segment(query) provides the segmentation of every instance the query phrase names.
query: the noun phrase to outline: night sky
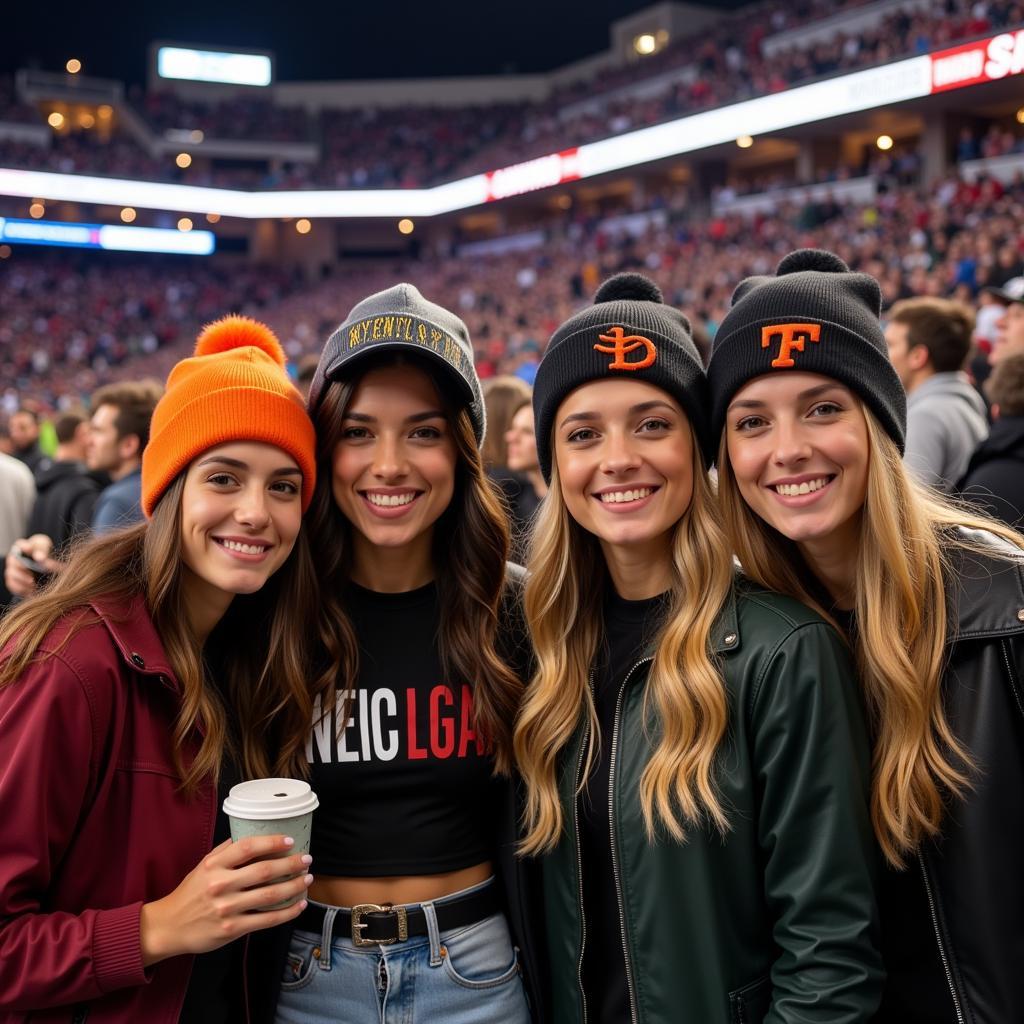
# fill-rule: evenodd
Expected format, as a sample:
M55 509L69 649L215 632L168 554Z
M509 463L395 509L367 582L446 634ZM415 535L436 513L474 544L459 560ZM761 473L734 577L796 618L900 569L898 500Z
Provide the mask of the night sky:
M135 82L145 81L148 44L157 39L214 47L268 49L276 54L278 80L356 79L536 72L553 69L608 48L610 21L649 6L652 0L482 0L476 3L421 0L414 2L331 0L318 4L302 0L174 0L155 0L34 3L30 0L6 0L0 20L0 74L26 66L60 71L71 56L81 59L86 74ZM714 0L708 5L729 8L742 5L736 0Z

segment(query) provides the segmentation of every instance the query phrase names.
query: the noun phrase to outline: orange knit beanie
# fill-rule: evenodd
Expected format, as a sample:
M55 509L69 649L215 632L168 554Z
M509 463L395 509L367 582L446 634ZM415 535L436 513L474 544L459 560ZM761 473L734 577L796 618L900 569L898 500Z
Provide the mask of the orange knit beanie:
M194 356L182 360L170 371L164 396L156 406L142 462L142 509L148 518L167 487L200 453L218 445L235 441L257 441L275 446L292 455L302 472L302 510L308 509L315 483L315 434L300 394L287 377L285 353L273 332L261 322L233 314L206 326L197 339Z

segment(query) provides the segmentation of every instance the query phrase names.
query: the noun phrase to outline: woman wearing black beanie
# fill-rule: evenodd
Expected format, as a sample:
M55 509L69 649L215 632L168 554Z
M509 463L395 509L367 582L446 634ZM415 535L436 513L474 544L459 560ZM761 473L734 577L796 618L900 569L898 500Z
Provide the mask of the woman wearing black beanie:
M526 787L526 852L544 854L545 933L550 947L552 1018L562 1024L797 1022L868 1022L877 1005L881 987L873 885L874 848L868 816L868 744L849 657L835 630L803 605L736 579L706 472L707 385L686 317L662 303L657 287L638 274L608 280L590 305L557 329L538 371L534 392L539 462L550 488L535 525L524 601L538 661L515 730L514 749Z
M831 253L805 249L786 256L775 275L742 281L715 339L709 371L718 459L720 501L729 538L746 574L768 588L793 596L828 616L843 630L856 654L873 737L872 821L887 864L880 896L887 984L878 1021L895 1024L998 1024L1024 1020L1024 880L1021 867L1024 807L1024 538L994 521L965 511L915 482L902 465L906 402L879 324L881 293L873 277L855 273Z

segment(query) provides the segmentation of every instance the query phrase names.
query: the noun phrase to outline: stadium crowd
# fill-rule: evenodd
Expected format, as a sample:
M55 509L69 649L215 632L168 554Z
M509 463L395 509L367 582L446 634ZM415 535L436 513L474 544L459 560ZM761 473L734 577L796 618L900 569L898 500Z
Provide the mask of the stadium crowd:
M126 131L115 131L110 144L81 138L89 132L66 132L55 135L49 148L0 139L0 165L178 181L191 184L258 188L369 187L418 187L489 170L707 109L786 89L803 82L939 48L1024 22L1021 6L1008 0L949 0L929 8L901 7L886 14L871 27L763 54L767 23L779 32L860 4L859 0L844 5L808 4L785 9L780 5L758 8L754 19L748 7L695 36L680 38L649 60L561 89L542 103L510 103L447 108L324 110L317 115L299 108L275 106L268 98L236 98L216 103L185 101L165 91L135 95L133 103L157 136L171 129L203 132L206 138L275 142L318 142L321 158L311 164L268 159L267 169L196 161L184 172L169 159L154 159ZM958 154L990 155L1015 150L1022 144L1015 133L996 126L982 139L961 139ZM26 110L9 85L0 90L0 121L25 119ZM658 79L662 88L636 95L632 87L648 79Z
M128 373L159 377L184 351L200 324L228 310L257 314L272 325L294 360L315 351L357 297L407 277L452 306L468 322L482 376L513 372L534 361L555 326L579 307L601 279L621 269L641 268L655 276L668 297L710 336L725 314L736 277L767 271L784 251L814 242L834 248L850 265L879 277L887 306L905 297L929 295L985 302L983 289L1024 274L1024 181L1006 187L988 178L972 184L951 177L930 190L882 189L871 204L843 205L833 200L781 205L771 214L693 217L681 191L655 195L647 209L597 213L572 208L533 233L538 244L527 250L485 255L451 242L422 252L417 261L375 262L310 283L274 267L113 259L104 267L63 256L16 258L0 278L0 305L8 312L0 329L0 376L14 392L51 408L88 394L95 386ZM992 313L980 316L978 338L991 341Z

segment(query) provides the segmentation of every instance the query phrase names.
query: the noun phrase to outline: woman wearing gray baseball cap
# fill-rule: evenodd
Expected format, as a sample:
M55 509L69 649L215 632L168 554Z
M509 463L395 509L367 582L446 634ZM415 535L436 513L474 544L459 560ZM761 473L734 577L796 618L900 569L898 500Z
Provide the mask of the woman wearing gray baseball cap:
M413 285L401 284L361 301L326 343L309 395L322 478L307 519L321 586L320 614L313 626L319 665L303 713L311 727L306 749L312 785L320 800L310 848L317 867L308 908L295 923L276 1010L278 1022L379 1019L384 1006L404 1006L408 1022L525 1024L530 1018L523 975L531 982L537 971L522 962L523 900L511 851L515 818L511 771L511 729L522 685L514 659L528 656L524 637L514 633L517 579L505 567L509 542L506 517L484 472L480 452L486 419L468 333L460 318L424 298Z

